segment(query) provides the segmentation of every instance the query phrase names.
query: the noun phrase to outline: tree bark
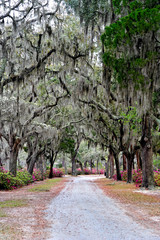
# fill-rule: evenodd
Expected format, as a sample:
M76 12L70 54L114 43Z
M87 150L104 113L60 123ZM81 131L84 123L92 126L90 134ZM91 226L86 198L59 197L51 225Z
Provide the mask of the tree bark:
M149 113L147 113L143 116L142 125L142 135L141 144L142 150L141 154L142 160L142 179L143 179L142 183L142 187L148 188L151 189L155 186L153 168L153 163L152 154L153 156L152 149L152 137L151 133L152 125L152 121Z
M123 171L126 171L127 167L127 164L126 157L123 153Z
M106 178L109 178L109 161L105 162L105 174Z
M43 157L42 153L39 157L37 162L36 163L36 168L40 170L41 174L41 180L43 180L44 170L43 161Z
M74 154L72 157L72 175L75 176L77 175L76 168L76 155L78 154Z
M114 158L113 153L111 150L109 155L110 169L110 178L113 178L114 172Z
M140 154L139 149L136 153L137 165L137 170L142 170L142 166Z
M113 155L115 160L116 170L117 177L117 181L121 181L122 179L121 178L120 169L118 155L120 154L116 151L113 151Z
M52 149L50 159L50 170L49 177L50 179L53 178L53 166L57 156L58 152L59 151L55 152L55 156L54 153L54 152Z
M27 171L32 175L33 174L33 170L36 162L39 156L40 155L44 152L44 148L43 150L39 150L33 153L28 160L27 164L28 162L28 167Z
M14 134L11 134L9 138L10 154L9 168L9 172L15 176L16 176L17 172L17 162L19 149L19 145L21 141L19 138L16 139Z

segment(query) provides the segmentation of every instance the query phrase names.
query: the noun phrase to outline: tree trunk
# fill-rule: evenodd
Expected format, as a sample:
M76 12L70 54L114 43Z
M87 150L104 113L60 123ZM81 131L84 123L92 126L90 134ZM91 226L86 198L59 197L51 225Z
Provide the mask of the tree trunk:
M9 140L10 150L10 155L9 168L9 172L15 176L16 176L17 172L17 162L19 149L19 145L21 141L20 139L16 139L14 135L12 133Z
M109 178L109 161L105 162L105 174L106 178Z
M55 152L55 155L53 149L51 152L50 161L50 170L49 177L50 179L53 178L53 166L57 156L58 152L59 151Z
M82 171L83 173L83 166L81 161L77 160L78 165L79 164Z
M65 170L65 176L67 173L67 167L66 163L65 154L63 154L62 165L62 166Z
M41 174L41 180L43 180L44 171L43 162L43 157L42 153L39 157L37 162L36 163L36 168L40 170Z
M28 169L27 169L30 174L32 175L33 173L33 171L37 158L36 154L33 154L30 160L28 165Z
M75 155L73 156L72 157L72 175L75 176L77 175L76 168L76 155Z
M141 144L142 150L141 154L142 160L142 179L143 179L142 183L142 187L148 188L151 189L155 186L153 169L152 148L152 138L151 134L152 122L149 113L148 113L143 116L142 127L142 135Z
M142 166L140 154L139 149L136 153L137 165L137 170L142 170Z
M132 172L133 164L135 153L135 152L131 147L131 151L133 152L129 152L129 150L125 152L124 153L124 154L127 159L127 183L132 183Z
M111 151L109 156L110 166L110 178L113 178L114 172L114 159L113 152Z
M115 158L116 170L117 177L117 181L121 181L122 179L121 180L120 168L119 164L118 153L117 152L113 152L114 158Z
M133 163L133 159L130 153L128 157L127 155L127 183L132 183L132 171Z
M97 161L97 174L99 171L99 166L98 168L99 160L98 158Z
M127 167L127 164L126 157L123 153L123 171L126 171Z
M55 152L51 151L51 155L49 159L50 161L50 170L49 177L50 179L53 178L53 166L54 162L53 159L54 153Z
M32 175L33 174L33 170L36 162L39 156L40 155L44 152L44 148L43 150L39 150L33 153L27 160L28 167L27 171Z
M18 151L15 149L11 149L10 154L9 168L9 172L15 176L16 176L17 172L17 165Z
M84 168L87 168L87 162L89 161L85 161L84 164Z

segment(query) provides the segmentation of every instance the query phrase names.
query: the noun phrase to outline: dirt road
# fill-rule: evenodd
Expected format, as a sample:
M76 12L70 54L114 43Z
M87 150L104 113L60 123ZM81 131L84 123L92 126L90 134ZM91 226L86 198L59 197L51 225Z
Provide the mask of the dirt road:
M50 231L50 238L47 240L160 240L160 236L156 235L151 229L146 229L141 225L136 223L131 217L127 216L125 212L120 205L116 203L113 199L108 198L96 185L93 181L97 176L81 176L79 177L73 178L68 182L66 186L58 196L54 198L45 213L47 219L51 224L51 228L47 229L47 231Z

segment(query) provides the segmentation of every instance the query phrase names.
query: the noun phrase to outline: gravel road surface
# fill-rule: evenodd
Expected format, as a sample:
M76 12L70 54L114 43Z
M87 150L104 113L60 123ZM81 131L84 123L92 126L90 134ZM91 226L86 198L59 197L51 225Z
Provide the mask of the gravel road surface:
M46 211L47 219L51 224L51 228L49 230L51 233L49 240L160 240L160 236L156 235L151 229L147 229L142 226L137 224L131 217L127 216L121 206L112 199L104 195L103 191L97 187L93 181L96 177L98 178L100 176L81 176L72 178L58 196L53 199L50 205Z

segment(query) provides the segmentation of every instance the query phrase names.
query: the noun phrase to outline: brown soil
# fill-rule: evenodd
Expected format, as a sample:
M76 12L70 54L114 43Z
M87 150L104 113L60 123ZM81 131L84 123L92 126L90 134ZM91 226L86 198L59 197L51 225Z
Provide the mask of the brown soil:
M25 239L30 240L34 239L35 240L42 240L47 239L48 233L44 229L50 224L44 218L44 211L50 202L64 187L67 180L66 178L62 178L62 180L52 187L50 191L40 192L29 192L28 190L32 188L33 186L38 185L43 183L41 182L36 182L32 184L15 190L9 191L0 191L0 202L8 200L15 200L20 199L26 201L26 206L21 207L3 208L2 210L6 215L6 217L0 217L0 239L7 240L23 240Z
M136 188L135 184L127 184L124 182L116 182L112 180L105 179L101 179L96 181L95 182L99 188L100 187L106 195L110 197L120 204L123 209L125 209L126 214L130 216L136 221L140 224L153 229L160 235L160 190L141 190L137 188Z

